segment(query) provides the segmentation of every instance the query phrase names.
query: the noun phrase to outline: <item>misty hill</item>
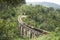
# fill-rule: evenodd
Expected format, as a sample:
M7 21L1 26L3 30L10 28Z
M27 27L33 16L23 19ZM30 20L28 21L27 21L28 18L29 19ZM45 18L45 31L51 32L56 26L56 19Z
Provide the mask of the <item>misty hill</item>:
M60 5L56 4L57 3L45 2L27 2L27 4L38 5L49 6L47 7L59 8L60 10Z

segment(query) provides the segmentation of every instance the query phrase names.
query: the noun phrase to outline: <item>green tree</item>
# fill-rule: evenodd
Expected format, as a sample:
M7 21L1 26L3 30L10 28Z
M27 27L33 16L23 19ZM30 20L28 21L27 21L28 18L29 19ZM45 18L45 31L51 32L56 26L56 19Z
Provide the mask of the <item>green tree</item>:
M15 37L16 39L19 35L18 34L17 25L18 27L17 23L18 25L17 18L17 14L18 16L17 10L18 4L20 8L21 4L25 3L25 0L0 0L0 6L1 4L0 9L0 40L14 40Z

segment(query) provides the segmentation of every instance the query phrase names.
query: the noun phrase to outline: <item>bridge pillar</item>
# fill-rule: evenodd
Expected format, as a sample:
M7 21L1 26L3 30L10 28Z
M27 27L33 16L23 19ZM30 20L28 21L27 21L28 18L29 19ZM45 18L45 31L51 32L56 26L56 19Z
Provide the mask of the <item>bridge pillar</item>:
M23 37L23 27L21 25L21 31L20 34L21 32L21 37Z
M25 27L23 31L24 31L24 37L26 37L27 33L27 29Z

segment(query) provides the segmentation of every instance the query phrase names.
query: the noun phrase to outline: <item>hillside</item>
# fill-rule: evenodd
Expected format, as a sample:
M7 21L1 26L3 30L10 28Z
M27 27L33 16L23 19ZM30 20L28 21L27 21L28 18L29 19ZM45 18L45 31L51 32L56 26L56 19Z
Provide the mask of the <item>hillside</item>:
M52 8L48 8L43 6L34 6L36 7L30 6L24 6L26 7L26 11L25 8L22 8L27 16L28 15L30 16L24 20L26 21L26 22L31 25L36 27L37 28L46 29L44 30L51 31L55 31L55 30L59 25L60 27L59 23L60 24L59 20L60 21L59 17L60 19L60 12ZM57 25L56 23L57 21Z
M43 36L40 37L36 39L31 39L34 40L39 40L39 39L43 40L47 39L48 40L56 40L54 39L59 40L60 38L60 33L59 35L60 31L59 32L60 28L60 11L58 9L50 8L43 6L39 5L41 6L37 5L35 6L29 5L25 5L21 6L21 10L20 8L22 15L28 15L28 17L27 18L23 18L22 20L29 25L34 26L34 28L42 29L50 32L50 34ZM23 14L23 12L24 12L24 13Z
M51 7L42 6L42 5L35 5L33 6L33 5L26 5L26 4L24 4L25 3L25 0L16 0L14 1L14 0L10 0L8 1L8 0L5 0L5 1L4 0L0 0L0 40L60 40L60 9L55 9ZM33 31L31 30L31 31L29 31L30 30L30 28L32 28L33 30L36 30L38 31L41 29L44 31L45 30L45 32L42 32L43 34L46 33L46 31L50 33L46 35L41 35L39 37L36 37L34 36L35 34L36 33L36 35L39 34L39 32L37 34L36 31ZM23 38L20 36L20 32L23 35L27 34L27 36L30 34L29 32L32 32L32 34L35 38L28 38L28 37L24 36L25 38ZM27 17L26 18L21 18L21 15L27 15ZM23 31L24 28L27 26L26 30ZM20 29L20 26L23 27L23 28ZM25 34L23 34L24 32L26 32ZM29 27L29 26L32 26L32 27ZM18 20L18 18L20 19ZM18 17L18 16L20 16ZM21 30L23 30L21 31ZM52 3L53 4L53 3ZM23 23L23 24L22 24ZM26 23L26 24L25 23ZM21 25L20 25L21 24ZM24 26L24 27L23 26ZM28 27L29 27L29 28ZM29 29L29 30L28 30ZM39 30L38 29L39 29ZM26 31L27 31L27 32ZM40 31L41 32L41 31ZM23 33L22 32L23 32ZM34 34L34 35L33 34Z

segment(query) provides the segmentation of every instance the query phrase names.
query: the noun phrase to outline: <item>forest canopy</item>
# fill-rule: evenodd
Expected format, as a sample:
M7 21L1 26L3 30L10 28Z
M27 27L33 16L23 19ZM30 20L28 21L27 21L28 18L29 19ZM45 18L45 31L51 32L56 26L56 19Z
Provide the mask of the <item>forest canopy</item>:
M17 28L18 24L17 26L18 23L17 18L18 12L17 14L17 10L18 4L20 8L21 4L24 4L25 2L25 0L0 0L0 40L14 40L15 38L19 38L18 35L19 37L19 32L18 32Z
M28 24L35 27L36 28L42 29L50 32L50 34L43 36L41 36L35 39L34 38L32 39L31 40L41 40L39 39L44 40L60 40L60 9L55 9L51 7L47 7L40 5L34 5L36 6L31 5L27 5L23 4L25 3L25 0L0 0L0 40L29 40L31 39L25 38L22 39L19 35L19 30L17 29L18 25L18 23L17 19L19 15L28 15L28 17L23 19L22 20Z

